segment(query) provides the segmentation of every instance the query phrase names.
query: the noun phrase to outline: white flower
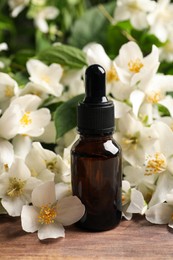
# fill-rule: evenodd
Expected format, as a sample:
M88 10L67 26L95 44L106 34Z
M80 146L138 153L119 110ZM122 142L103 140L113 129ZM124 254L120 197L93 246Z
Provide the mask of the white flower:
M17 17L18 15L25 7L26 6L28 5L30 0L8 0L8 3L12 11L12 17Z
M173 228L173 190L171 190L170 193L168 193L166 197L166 201L163 203L159 203L149 208L146 212L146 219L152 223L157 224L168 224L169 227Z
M143 29L147 27L148 26L147 17L147 13L152 11L155 8L156 4L154 1L148 0L118 0L116 10L115 8L114 18L116 22L130 19L131 24L137 29Z
M29 79L35 84L35 88L36 88L39 90L48 94L51 94L57 97L58 97L61 95L63 88L63 87L59 82L62 76L63 71L61 66L58 64L52 64L49 66L46 65L42 62L38 60L32 59L31 59L26 64L29 75L30 73L30 77Z
M84 205L80 201L76 196L71 196L63 198L57 201L55 193L55 184L52 182L47 182L35 188L32 193L32 202L33 206L26 206L28 205L23 206L21 217L22 227L26 232L34 232L38 230L38 235L39 239L65 237L65 231L63 226L67 226L72 224L76 222L83 216L85 209Z
M125 44L120 48L119 54L115 61L120 70L124 72L122 73L121 77L121 81L125 84L130 84L130 86L134 86L137 85L141 87L146 85L152 78L155 74L158 68L159 64L159 52L157 47L153 45L152 47L152 51L148 56L144 57L138 45L134 42L129 42Z
M143 118L148 118L147 123L150 124L152 123L154 119L159 117L158 104L162 105L167 108L173 118L173 100L171 96L167 95L168 90L169 92L173 91L173 77L172 75L168 75L156 74L152 79L149 84L144 85L146 86L141 87L141 90L138 89L133 91L130 95L130 101L132 105L134 114Z
M33 138L34 141L37 141L45 143L53 143L51 144L55 143L56 139L56 132L55 123L54 121L50 121L50 122L45 128L43 134L38 137Z
M130 182L130 184L142 193L146 202L149 202L155 189L155 183L158 176L157 174L146 175L146 166L133 166L127 165L129 166L125 166L123 172L125 176L124 179Z
M160 54L159 56L161 61L164 61L173 62L173 29L169 34L166 42L163 46L159 48Z
M152 125L155 130L158 134L159 138L154 144L149 147L148 151L144 151L145 157L144 161L137 164L138 168L135 164L134 167L128 166L124 168L125 178L130 181L131 185L135 185L143 194L145 198L150 199L149 206L165 201L166 194L168 193L173 186L173 156L172 158L173 153L172 149L173 143L173 133L171 129L165 124L161 122L157 122Z
M26 204L29 204L31 200L31 193L34 187L36 187L39 183L40 185L40 181L35 178L31 177L30 171L29 170L23 161L24 160L18 159L16 158L8 172L5 172L0 175L0 198L2 198L1 202L3 207L5 208L9 215L14 216L20 216L21 212L22 206Z
M36 14L35 20L35 24L40 31L44 33L48 33L49 29L49 27L46 21L47 20L51 20L55 19L58 15L59 14L59 10L56 7L52 6L49 6L45 7L40 11Z
M43 148L40 143L36 142L32 143L32 148L26 158L26 163L30 169L33 176L36 176L41 179L48 180L52 179L51 180L55 178L55 183L64 181L69 182L70 180L70 170L69 168L59 155L56 154L52 151Z
M111 60L106 53L102 45L95 43L90 43L84 47L84 51L86 54L87 62L90 66L91 65L96 63L100 65L104 68L106 72L107 92L107 93L111 92L115 98L122 100L127 99L132 89L129 85L130 84L123 84L125 83L120 80L124 78L124 68L119 68L116 63L115 60Z
M149 203L149 207L151 207L159 203L163 203L166 199L166 194L170 192L173 186L173 175L167 170L165 170L165 171L159 174L158 179L157 181L155 190Z
M119 100L112 99L112 100L114 104L115 110L115 118L117 118L117 119L122 117L126 115L127 113L131 111L131 107L124 102L118 101Z
M3 171L8 171L12 164L14 160L14 152L13 147L11 143L3 139L0 139L0 173L5 172Z
M8 46L7 43L3 42L1 43L0 44L0 51L8 50Z
M56 199L57 198L59 200L65 197L73 195L72 194L71 184L66 184L68 183L59 182L61 183L57 183L55 186Z
M117 141L121 146L123 151L123 158L127 161L132 165L135 166L135 165L139 165L144 162L145 156L145 152L155 143L158 138L158 134L157 133L152 126L150 127L146 127L137 119L131 115L130 114L126 114L118 120L118 125L117 130L115 134L115 138Z
M3 42L1 43L0 44L0 52L3 51L4 51L8 50L8 46L7 43ZM0 61L0 69L3 69L5 66L4 62Z
M0 136L7 139L11 139L12 138L18 134L23 134L31 136L37 136L41 135L44 131L44 127L50 122L50 112L47 108L43 108L36 110L40 104L42 100L38 97L33 95L26 95L17 98L12 101L10 105L5 111L1 117L0 120Z
M157 36L160 41L164 42L166 41L168 37L170 32L172 31L173 21L172 19L173 15L173 4L169 2L171 1L169 0L159 0L157 3L156 8L148 15L147 19L150 26L150 33L151 33Z
M16 157L22 158L24 161L31 148L32 141L30 137L26 135L18 135L14 137L12 141L14 152Z
M126 219L130 220L132 218L132 214L135 213L137 213L144 214L147 208L147 205L143 197L142 193L134 188L132 188L131 189L130 184L128 181L124 180L123 182L122 180L122 209L123 215Z
M84 82L82 78L83 74L83 70L70 70L66 72L65 72L62 79L62 82L64 86L68 86L68 90L67 91L63 93L63 98L67 99L67 100L77 95L83 94L85 90L84 83Z
M44 88L43 90L42 90L38 88L37 84L36 84L32 82L28 82L22 90L21 88L20 95L21 96L25 96L23 95L30 94L35 95L41 98L43 101L47 99L49 94L45 92Z
M4 109L5 108L9 105L11 98L15 96L18 96L19 92L19 90L17 82L11 78L8 74L1 72L0 73L0 107Z
M64 150L64 148L67 148L69 151L71 147L74 142L77 141L78 136L76 132L76 129L73 129L64 134L64 136L63 136L57 140L57 143L56 152L62 156L63 156Z

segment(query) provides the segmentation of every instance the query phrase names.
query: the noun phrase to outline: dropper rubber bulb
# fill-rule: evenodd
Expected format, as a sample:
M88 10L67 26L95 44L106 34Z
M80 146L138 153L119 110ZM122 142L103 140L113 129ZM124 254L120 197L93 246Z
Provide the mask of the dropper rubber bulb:
M106 96L106 75L105 71L103 67L97 64L93 64L87 68L85 75L85 91L86 95L84 101L84 103L103 103L108 101L107 97Z

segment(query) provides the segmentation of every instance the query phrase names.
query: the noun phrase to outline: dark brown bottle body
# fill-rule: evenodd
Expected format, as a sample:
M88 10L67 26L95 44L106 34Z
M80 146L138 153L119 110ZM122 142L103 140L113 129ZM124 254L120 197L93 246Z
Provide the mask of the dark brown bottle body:
M85 205L86 211L83 218L76 224L82 228L97 231L109 230L118 225L121 219L121 150L112 137L112 135L99 136L83 136L81 135L78 141L73 146L71 152L72 183L72 190L74 195L78 196L84 205Z

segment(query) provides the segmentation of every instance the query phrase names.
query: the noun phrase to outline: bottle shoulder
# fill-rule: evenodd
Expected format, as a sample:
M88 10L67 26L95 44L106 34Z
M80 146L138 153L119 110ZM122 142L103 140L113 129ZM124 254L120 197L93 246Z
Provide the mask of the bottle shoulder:
M79 138L73 145L71 151L73 153L79 153L105 155L116 156L121 154L121 148L113 138L90 138Z

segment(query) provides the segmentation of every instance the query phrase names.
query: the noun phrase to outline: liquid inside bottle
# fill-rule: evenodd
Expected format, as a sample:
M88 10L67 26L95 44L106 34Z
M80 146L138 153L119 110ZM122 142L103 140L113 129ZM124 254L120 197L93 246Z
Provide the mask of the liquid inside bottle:
M121 162L120 149L110 136L106 136L102 137L81 137L74 145L72 149L72 184L73 194L79 197L82 202L86 207L86 211L84 215L77 225L83 228L95 231L109 230L118 225L121 219Z

